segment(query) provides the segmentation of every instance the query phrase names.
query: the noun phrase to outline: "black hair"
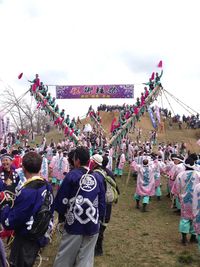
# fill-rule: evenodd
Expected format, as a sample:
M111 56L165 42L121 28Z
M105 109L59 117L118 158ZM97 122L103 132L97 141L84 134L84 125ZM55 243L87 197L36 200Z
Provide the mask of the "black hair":
M29 152L25 154L22 160L22 164L26 171L30 173L38 173L40 171L42 163L42 159L41 155L37 154L39 153L33 152Z
M74 167L74 160L73 162L74 157L75 149L71 150L68 154L68 161L71 166Z
M177 158L177 154L172 153L171 155L171 159L175 157L176 158Z
M12 154L13 158L14 156L19 154L19 151L17 150L13 150L11 154Z
M6 149L2 149L0 152L0 154L6 154L7 152L7 150Z
M75 150L74 154L74 158L75 160L79 159L81 165L86 165L88 162L90 158L90 156L89 149L86 147L82 146L78 146Z
M148 166L148 159L144 159L143 161L143 165L146 166Z
M109 161L108 157L105 155L103 156L102 167L105 168L106 168L107 165Z
M189 165L190 167L191 165L191 168L187 166L186 165L186 170L193 170L193 167L195 163L194 159L189 156L185 161L185 164Z
M192 153L188 156L191 158L195 161L199 160L198 159L198 157L196 153Z

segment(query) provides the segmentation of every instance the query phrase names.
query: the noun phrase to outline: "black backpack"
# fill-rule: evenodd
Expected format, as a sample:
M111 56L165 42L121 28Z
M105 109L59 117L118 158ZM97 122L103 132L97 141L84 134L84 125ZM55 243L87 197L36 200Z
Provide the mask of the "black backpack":
M33 215L34 220L31 230L29 230L29 235L31 239L37 239L42 237L47 232L49 225L50 222L53 216L51 211L52 199L52 193L49 191L48 186L46 181L36 180L25 186L28 188L32 188L37 189L44 185L45 183L47 186L47 190L45 196L44 201L40 208L34 216Z

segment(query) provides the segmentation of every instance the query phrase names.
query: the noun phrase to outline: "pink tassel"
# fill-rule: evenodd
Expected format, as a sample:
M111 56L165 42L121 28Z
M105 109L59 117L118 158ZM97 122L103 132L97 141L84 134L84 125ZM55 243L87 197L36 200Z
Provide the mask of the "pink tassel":
M154 80L154 74L156 73L153 72L150 79L153 80Z
M66 125L64 132L64 134L67 134L68 132L68 127Z
M162 68L162 60L160 60L157 66L158 68Z
M47 104L47 100L46 98L43 102L43 106L45 106Z
M37 108L38 110L41 104L40 101L37 106Z
M57 118L55 122L53 123L56 125L58 125L60 122L60 118Z
M21 79L23 75L23 72L18 75L18 79Z
M70 133L70 135L71 137L74 132L74 129L72 129Z

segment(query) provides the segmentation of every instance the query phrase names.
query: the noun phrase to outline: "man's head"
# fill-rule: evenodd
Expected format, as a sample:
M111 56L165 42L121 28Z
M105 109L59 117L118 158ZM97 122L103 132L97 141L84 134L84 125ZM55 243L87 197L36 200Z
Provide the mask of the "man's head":
M13 158L12 157L10 154L6 154L2 155L1 159L2 165L4 169L5 170L10 171L10 170L12 163Z
M19 155L20 154L19 150L16 150L16 149L12 151L12 155L14 158L15 155Z
M68 153L65 149L63 152L63 157L67 157Z
M193 158L192 157L188 157L185 161L184 163L186 170L194 170L195 166L195 162Z
M146 159L143 159L143 166L148 166L149 161L148 161L147 157Z
M199 160L198 159L198 157L196 153L192 153L188 156L191 158L195 161Z
M58 154L61 155L62 152L62 148L60 146L59 148L57 147Z
M41 155L40 155L35 152L29 152L25 154L23 158L22 163L23 170L25 174L27 173L34 174L38 174L41 168L42 163L42 159Z
M3 148L0 152L1 156L2 155L7 153L7 149Z
M90 169L93 169L99 166L101 167L102 166L103 158L100 154L94 154L90 159Z
M181 155L172 154L171 157L172 161L176 164L175 165L182 163L183 163L184 159Z
M74 162L74 166L78 168L78 167L82 166L86 166L87 165L90 158L89 149L87 147L81 146L79 146L75 149L74 154L74 159L73 157Z

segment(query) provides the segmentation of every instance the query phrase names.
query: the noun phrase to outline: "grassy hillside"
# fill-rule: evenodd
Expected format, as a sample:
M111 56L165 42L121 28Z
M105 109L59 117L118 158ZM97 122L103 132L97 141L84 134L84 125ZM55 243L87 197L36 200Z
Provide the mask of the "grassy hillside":
M174 143L179 142L177 143L183 142L187 144L187 148L192 151L198 152L199 154L200 150L200 147L196 145L197 140L200 138L200 129L185 129L186 125L184 123L181 130L178 129L178 124L174 123L173 124L172 128L169 127L169 122L167 119L164 123L164 129L165 129L164 133L159 133L159 130L158 133L158 143L161 142L169 142ZM136 123L136 128L140 127L142 130L142 138L141 140L142 142L149 139L149 132L154 129L151 123L148 113L146 113L141 119L140 121ZM100 113L102 120L102 125L106 132L106 134L109 138L111 136L110 131L110 126L112 121L114 117L118 118L118 112L100 112ZM64 138L63 132L59 133L56 129L46 134L47 139L48 143L53 138L55 142L58 142L59 140ZM82 124L79 125L80 128L82 128L84 124L88 123L93 124L89 118L87 118L82 120ZM42 138L43 137L40 136L36 137L36 143L40 143ZM133 141L137 138L135 134L131 134L130 136Z

